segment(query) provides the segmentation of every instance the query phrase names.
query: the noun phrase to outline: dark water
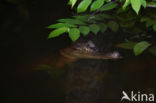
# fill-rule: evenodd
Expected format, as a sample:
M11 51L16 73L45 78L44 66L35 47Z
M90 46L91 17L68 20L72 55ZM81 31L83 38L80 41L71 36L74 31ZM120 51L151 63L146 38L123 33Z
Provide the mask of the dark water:
M1 38L0 42L1 52L1 61L2 59L0 70L1 70L0 75L1 79L0 91L1 96L0 103L9 103L13 102L18 103L82 103L121 103L122 92L123 90L129 93L132 91L136 92L147 93L147 94L151 93L156 94L156 75L155 77L156 70L155 57L150 55L135 57L133 55L127 56L120 60L113 61L91 60L80 60L76 62L66 65L65 68L58 68L55 66L60 57L58 52L61 49L69 45L71 42L66 35L52 40L47 40L47 37L50 30L45 29L46 26L55 22L56 19L66 17L70 15L70 11L68 7L66 7L66 1L56 0L47 0L43 1L37 0L23 0L22 3L16 4L7 2L4 0L0 1L1 21L1 27L0 32ZM126 51L125 55L132 54ZM22 12L19 5L24 8Z

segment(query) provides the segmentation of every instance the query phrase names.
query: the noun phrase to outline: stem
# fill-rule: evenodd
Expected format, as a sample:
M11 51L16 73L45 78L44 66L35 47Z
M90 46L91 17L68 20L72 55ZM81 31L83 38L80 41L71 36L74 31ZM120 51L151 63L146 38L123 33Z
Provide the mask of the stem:
M116 2L120 0L116 0L114 1L113 1L104 5L100 8L96 10L96 11L91 14L91 17L90 15L88 19L89 21L92 17L93 16L99 12L105 7L112 4L116 3Z
M156 8L156 5L146 5L146 7L155 8Z

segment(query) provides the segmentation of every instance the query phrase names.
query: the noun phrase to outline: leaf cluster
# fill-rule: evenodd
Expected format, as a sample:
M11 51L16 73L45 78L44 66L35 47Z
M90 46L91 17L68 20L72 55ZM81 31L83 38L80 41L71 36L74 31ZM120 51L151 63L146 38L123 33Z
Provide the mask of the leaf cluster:
M79 39L80 35L85 36L89 34L91 32L95 34L96 35L100 32L104 33L108 29L114 32L118 32L118 30L122 30L130 34L130 37L128 38L130 42L124 42L123 40L123 43L117 44L117 47L128 49L133 49L135 55L138 55L147 50L147 48L150 53L156 54L156 46L149 40L145 40L153 37L150 33L149 35L149 30L153 32L156 32L156 15L155 11L156 5L156 0L78 0L69 0L68 4L71 5L71 8L76 8L77 15L74 16L70 18L56 20L58 21L58 23L48 26L49 29L53 29L53 31L49 34L49 38L52 38L57 37L65 33L68 33L69 38L74 42ZM137 37L137 42L136 40Z

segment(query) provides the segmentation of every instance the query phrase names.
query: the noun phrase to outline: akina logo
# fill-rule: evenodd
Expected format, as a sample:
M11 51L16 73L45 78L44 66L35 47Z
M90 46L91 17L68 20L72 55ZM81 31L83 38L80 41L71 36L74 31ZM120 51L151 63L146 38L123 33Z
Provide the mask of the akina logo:
M138 102L136 101L143 102L154 102L155 100L154 94L150 93L151 94L144 94L139 91L136 93L133 91L132 90L130 94L128 94L124 91L122 91L123 97L122 95L121 101L128 100L126 101L130 101L134 102L132 101Z

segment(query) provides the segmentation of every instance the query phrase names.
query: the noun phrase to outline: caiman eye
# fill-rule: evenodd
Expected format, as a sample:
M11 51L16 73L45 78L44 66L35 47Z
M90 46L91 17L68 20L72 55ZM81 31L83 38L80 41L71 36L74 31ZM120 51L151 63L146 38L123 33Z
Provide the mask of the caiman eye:
M95 44L91 41L90 40L87 44L87 46L91 47L95 47Z
M116 57L119 57L119 52L116 52L116 51L112 54Z
M117 51L116 51L112 53L112 57L115 58L121 58L123 57L119 55L121 54Z

